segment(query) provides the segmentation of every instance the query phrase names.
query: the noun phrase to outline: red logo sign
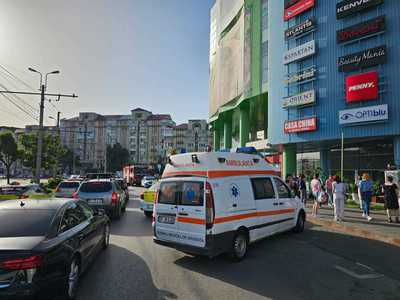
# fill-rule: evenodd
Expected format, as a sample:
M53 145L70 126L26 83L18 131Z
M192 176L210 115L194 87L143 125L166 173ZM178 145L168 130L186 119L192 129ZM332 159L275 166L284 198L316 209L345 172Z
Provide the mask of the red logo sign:
M349 103L353 102L369 100L373 100L378 98L378 73L375 71L366 73L360 74L350 76L346 78L346 101Z
M298 15L307 10L315 6L315 0L302 0L284 10L284 21L287 21Z
M313 118L309 118L297 120L285 121L284 126L284 132L285 134L302 132L313 131L317 130L317 118L315 117L311 117Z

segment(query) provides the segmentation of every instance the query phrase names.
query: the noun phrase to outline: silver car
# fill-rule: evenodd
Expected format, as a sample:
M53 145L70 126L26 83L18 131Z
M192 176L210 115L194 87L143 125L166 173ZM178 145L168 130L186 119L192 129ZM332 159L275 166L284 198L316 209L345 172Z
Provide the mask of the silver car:
M80 181L62 181L57 187L56 191L55 192L54 197L59 198L73 198L74 194L78 189L80 185Z

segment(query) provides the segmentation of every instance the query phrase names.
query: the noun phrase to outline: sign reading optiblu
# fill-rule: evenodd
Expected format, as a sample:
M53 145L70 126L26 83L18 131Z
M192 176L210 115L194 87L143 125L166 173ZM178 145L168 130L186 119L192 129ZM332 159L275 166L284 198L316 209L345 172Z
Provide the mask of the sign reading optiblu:
M358 108L339 111L339 124L344 125L349 124L359 123L388 120L388 104L383 105L371 106Z
M285 65L298 60L303 59L312 55L316 53L316 48L315 41L313 40L311 41L306 43L292 49L291 49L284 53L283 62Z
M306 105L315 103L315 90L310 90L305 92L290 97L284 98L283 103L283 108Z

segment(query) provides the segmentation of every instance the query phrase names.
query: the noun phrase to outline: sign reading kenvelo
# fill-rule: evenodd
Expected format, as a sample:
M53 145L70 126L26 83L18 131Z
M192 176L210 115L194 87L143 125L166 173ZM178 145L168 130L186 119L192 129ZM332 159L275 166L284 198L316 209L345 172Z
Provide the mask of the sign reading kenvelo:
M385 105L380 105L351 109L339 111L339 124L343 125L346 124L360 123L367 122L388 120L388 104L383 104Z
M340 19L348 16L353 14L354 13L374 7L383 3L385 1L383 0L346 0L336 4L336 13L337 19Z
M301 1L296 1L296 3L290 6L284 10L284 21L287 21L307 10L311 8L315 5L315 0L299 0Z
M311 41L303 44L297 47L291 49L284 53L283 62L283 64L288 64L295 61L302 59L303 59L312 55L316 53L316 48L315 41L313 40Z
M284 126L284 132L285 134L302 132L313 131L317 130L317 118L315 117L310 117L312 118L308 118L297 120L295 120L285 121Z
M349 103L353 102L369 100L373 100L378 98L378 73L374 71L366 73L349 76L346 79L346 101Z
M357 39L362 37L381 32L385 31L385 16L381 16L371 20L357 24L353 26L348 27L341 30L337 31L337 43L341 43Z
M310 90L296 95L285 98L284 99L283 104L283 108L298 106L312 104L315 102L315 90Z
M385 63L386 61L387 50L385 45L383 45L378 47L369 49L359 52L341 57L338 58L338 65L339 71L344 72L348 72Z
M299 36L312 30L315 28L316 20L315 22L315 17L310 17L303 22L297 25L293 26L286 30L285 31L285 40Z
M290 84L307 80L312 79L315 77L317 71L316 68L312 67L312 68L293 74L288 75L284 80L284 82L286 85Z

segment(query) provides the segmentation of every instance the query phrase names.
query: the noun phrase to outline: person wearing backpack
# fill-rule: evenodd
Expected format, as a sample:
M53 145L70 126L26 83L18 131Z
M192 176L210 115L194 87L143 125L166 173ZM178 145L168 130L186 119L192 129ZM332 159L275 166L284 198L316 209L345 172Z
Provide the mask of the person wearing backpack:
M335 176L332 185L333 198L334 210L334 220L337 222L343 221L345 200L346 188L345 184L342 182L340 176Z

